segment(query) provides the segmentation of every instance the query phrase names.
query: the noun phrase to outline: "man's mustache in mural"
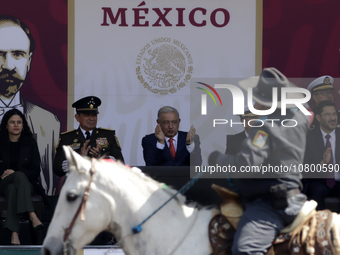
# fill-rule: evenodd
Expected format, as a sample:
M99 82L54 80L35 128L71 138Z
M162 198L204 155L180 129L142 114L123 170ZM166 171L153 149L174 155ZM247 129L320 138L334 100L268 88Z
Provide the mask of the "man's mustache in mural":
M8 98L14 95L20 88L20 84L21 84L25 81L20 78L19 78L17 73L14 71L3 70L0 74L0 94Z

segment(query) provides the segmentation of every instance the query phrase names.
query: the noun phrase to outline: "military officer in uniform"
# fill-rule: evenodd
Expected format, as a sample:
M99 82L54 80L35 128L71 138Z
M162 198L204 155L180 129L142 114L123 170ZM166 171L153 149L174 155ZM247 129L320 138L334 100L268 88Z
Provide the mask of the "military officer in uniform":
M300 193L302 185L300 180L302 176L300 172L286 171L272 171L272 175L247 172L239 179L231 179L233 174L227 174L226 184L242 197L245 210L239 222L234 239L232 250L232 255L258 254L266 254L277 234L294 220L306 200L306 196ZM236 166L236 168L257 166L278 167L297 166L303 162L304 152L306 141L306 135L309 128L309 119L294 105L287 104L287 115L281 115L281 103L279 96L277 109L270 115L259 118L264 124L260 127L250 129L249 135L243 143L239 153L235 155L223 154L217 151L210 154L209 159L209 165ZM241 81L240 85L246 92L248 88L253 88L253 98L256 102L255 109L260 110L269 110L272 105L272 88L276 88L281 92L281 88L294 87L281 72L274 68L265 68L262 72L260 77L255 77ZM303 94L287 93L294 98L304 98ZM285 126L280 124L285 120ZM278 121L271 122L272 118Z
M326 75L317 78L310 83L307 88L311 93L312 94L312 98L316 105L316 106L322 101L328 100L329 101L333 102L334 100L334 89L333 85L334 81L334 78L328 75Z
M334 103L334 90L335 90L333 86L334 82L334 78L333 77L328 75L324 75L324 76L319 77L312 81L307 88L311 93L312 100L314 101L315 105L314 109L316 108L319 103L326 100ZM315 117L314 120L310 128L319 127L319 123ZM338 127L340 123L340 112L338 111L337 110L338 120Z
M57 148L53 168L54 173L58 176L63 176L68 170L68 166L62 146L67 145L71 146L78 153L83 156L93 157L98 158L105 155L116 160L124 161L120 146L114 130L101 128L97 128L97 120L98 108L101 104L101 100L97 97L93 96L89 96L79 100L72 104L72 107L76 108L75 118L79 123L78 129L66 132L61 134Z

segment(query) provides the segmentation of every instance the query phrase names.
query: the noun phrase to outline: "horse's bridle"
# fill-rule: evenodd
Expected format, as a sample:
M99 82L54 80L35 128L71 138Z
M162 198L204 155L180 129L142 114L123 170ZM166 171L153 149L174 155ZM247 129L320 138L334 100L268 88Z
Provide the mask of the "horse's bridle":
M67 255L68 248L67 246L68 242L68 238L71 233L76 220L80 213L80 217L82 221L85 221L85 208L87 200L88 200L90 188L93 178L93 176L96 171L94 167L95 161L94 157L93 159L92 157L89 182L86 188L81 202L70 224L68 228L64 229L63 247L64 255ZM196 215L192 224L188 230L184 237L175 247L170 254L173 254L179 247L183 242L186 237L192 229L197 219L198 213L196 211ZM127 235L130 236L131 234Z
M94 167L95 161L95 159L92 159L91 163L90 176L89 182L86 188L81 202L70 224L68 228L64 229L64 235L63 242L64 250L64 254L67 254L67 250L68 238L71 233L76 220L78 218L79 214L81 214L80 217L82 221L85 221L85 208L87 200L88 200L90 188L93 178L93 176L96 171Z

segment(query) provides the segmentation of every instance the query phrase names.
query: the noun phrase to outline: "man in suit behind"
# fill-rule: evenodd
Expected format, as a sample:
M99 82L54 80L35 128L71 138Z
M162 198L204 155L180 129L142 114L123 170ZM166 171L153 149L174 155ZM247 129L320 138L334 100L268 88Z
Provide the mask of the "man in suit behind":
M337 111L333 102L326 100L319 103L315 110L315 117L319 123L319 126L308 130L306 147L304 159L304 164L311 166L311 164L324 166L330 164L339 164L340 160L340 129L336 128L338 120ZM325 209L325 197L332 195L340 197L340 174L336 172L323 179L304 179L304 188L303 192L310 198L318 202L317 210L321 210Z
M123 162L124 160L119 143L114 130L99 128L97 128L97 120L98 108L102 101L97 97L93 96L89 96L84 98L83 98L72 104L72 107L76 108L75 118L79 123L79 128L61 134L57 148L56 155L53 166L53 170L56 175L61 176L68 172L68 166L62 146L65 145L69 145L74 150L83 156L93 157L98 158L105 155L112 157Z
M142 139L143 154L146 166L190 166L190 158L191 156L193 165L201 165L202 161L201 155L200 142L195 129L192 125L189 132L178 131L180 122L179 113L175 108L169 106L165 106L158 110L158 114L157 125L155 129L155 133L147 135Z

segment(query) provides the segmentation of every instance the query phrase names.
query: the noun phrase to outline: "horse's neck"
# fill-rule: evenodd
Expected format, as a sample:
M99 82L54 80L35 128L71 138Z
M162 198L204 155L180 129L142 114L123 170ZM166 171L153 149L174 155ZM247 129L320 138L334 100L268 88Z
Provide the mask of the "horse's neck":
M154 209L170 197L160 187L159 183L147 178L142 178L128 169L118 169L115 174L110 173L111 169L109 168L107 172L103 170L99 179L98 180L98 190L106 200L105 204L112 207L110 208L114 214L113 220L120 225L127 226L126 221L129 225L133 224L136 225L138 220L143 220L144 217L151 213L150 208Z
M209 211L200 212L196 209L185 205L174 198L163 208L149 219L142 227L142 232L132 236L132 227L138 225L155 211L160 206L171 197L170 193L160 187L156 182L150 181L145 181L142 179L136 179L128 177L124 178L112 180L107 187L111 187L110 194L114 194L114 201L115 205L114 212L114 221L111 225L111 230L117 238L122 240L122 245L126 254L168 254L185 236L187 232L198 236L192 240L199 241L200 239L207 238L207 225L213 213Z

